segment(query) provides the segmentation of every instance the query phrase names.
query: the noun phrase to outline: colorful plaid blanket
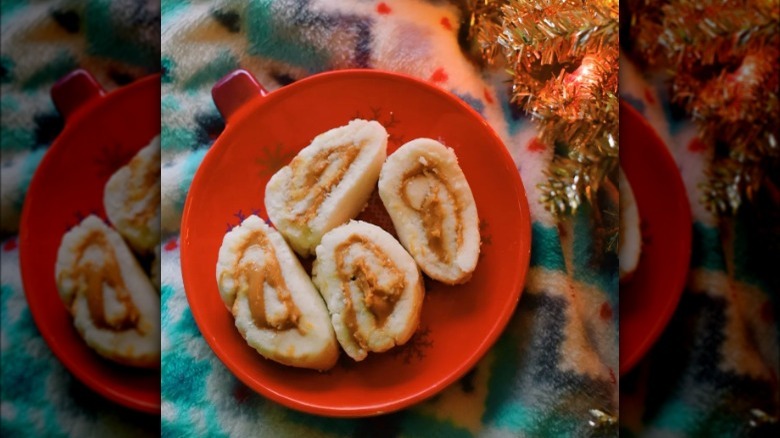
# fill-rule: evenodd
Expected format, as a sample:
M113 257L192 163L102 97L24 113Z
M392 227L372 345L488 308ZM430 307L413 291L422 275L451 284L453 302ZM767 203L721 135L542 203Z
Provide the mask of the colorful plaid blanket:
M374 433L384 436L552 436L613 435L617 434L618 293L616 257L599 255L587 210L560 230L551 216L539 204L536 186L554 151L538 144L532 125L509 105L507 78L499 72L483 71L470 62L457 38L464 16L456 6L446 1L281 1L163 2L162 52L163 78L162 125L163 167L163 226L166 236L163 246L163 344L162 427L165 435L358 436ZM515 160L529 197L533 223L532 261L525 289L516 312L502 337L477 366L456 383L428 401L394 414L355 420L325 418L289 410L253 392L228 371L205 343L188 308L180 274L178 229L187 190L198 165L225 125L209 96L212 85L225 74L236 68L249 69L269 91L322 71L347 68L383 69L419 77L456 95L479 112L503 140Z

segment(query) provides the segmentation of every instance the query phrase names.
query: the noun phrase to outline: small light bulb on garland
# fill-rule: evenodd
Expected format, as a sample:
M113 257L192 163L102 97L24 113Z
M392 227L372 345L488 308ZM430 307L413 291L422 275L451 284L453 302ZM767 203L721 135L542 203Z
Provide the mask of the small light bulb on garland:
M666 68L670 75L672 102L681 106L697 125L700 139L714 151L707 182L701 185L702 193L701 201L714 214L735 214L745 198L751 201L767 177L766 169L777 165L780 154L778 143L780 132L779 78L780 36L777 25L780 18L780 2L776 0L681 0L675 1L633 0L629 5L632 12L631 29L634 53L650 67Z
M469 6L471 10L469 34L485 64L505 67L512 76L512 100L527 112L537 124L540 141L555 148L554 159L546 173L548 180L537 187L543 192L540 199L547 209L559 217L574 213L584 200L592 203L600 186L618 164L618 31L618 0L585 1L581 0L471 0Z

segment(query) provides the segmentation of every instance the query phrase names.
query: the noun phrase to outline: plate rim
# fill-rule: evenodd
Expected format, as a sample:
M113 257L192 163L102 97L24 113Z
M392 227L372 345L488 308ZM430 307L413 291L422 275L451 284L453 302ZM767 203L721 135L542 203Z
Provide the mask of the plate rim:
M622 350L620 355L619 372L621 376L628 374L642 359L655 344L671 320L684 292L690 270L690 258L692 250L692 214L687 192L682 176L677 172L678 177L672 179L673 183L682 195L677 201L682 201L687 208L683 209L685 217L680 219L689 224L682 231L688 243L685 247L684 260L688 261L685 268L680 276L670 281L674 289L673 299L669 301L660 317L655 320L655 324L647 330L645 336L624 362ZM631 115L637 125L643 126L647 131L646 135L651 138L651 143L655 145L654 149L661 159L677 170L677 163L668 147L645 117L625 100L620 99L620 112Z
M332 417L353 418L373 416L401 410L435 395L466 373L484 356L504 331L516 309L524 289L530 262L532 241L530 209L525 188L520 177L520 171L510 172L515 192L519 195L517 201L520 211L521 220L518 226L518 236L528 242L527 250L519 252L521 269L515 274L512 305L505 306L481 344L467 360L455 367L445 376L424 389L384 403L367 406L336 408L303 402L275 391L256 380L233 361L226 359L230 356L221 349L213 332L201 322L200 311L194 309L190 296L191 284L185 275L185 265L191 261L186 242L181 242L180 252L183 284L189 308L202 336L221 363L239 380L261 395L290 408L313 414ZM259 95L253 97L238 109L226 121L225 130L206 153L194 176L184 204L180 232L180 237L183 241L191 226L190 211L192 203L192 189L203 176L204 170L210 161L215 159L217 153L213 151L227 147L223 144L224 134L233 126L241 124L252 113L277 99L285 99L286 95L307 84L330 80L334 77L375 78L406 81L427 89L464 110L483 125L501 148L499 153L503 162L510 163L516 170L516 165L503 141L483 117L455 95L415 77L388 71L363 69L344 69L324 72L309 76L289 85L281 87L263 96Z

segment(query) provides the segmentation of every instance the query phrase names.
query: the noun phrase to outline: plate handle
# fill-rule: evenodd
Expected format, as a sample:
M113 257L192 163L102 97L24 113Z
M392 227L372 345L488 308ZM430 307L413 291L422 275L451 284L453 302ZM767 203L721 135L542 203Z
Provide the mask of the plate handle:
M56 108L66 121L80 108L92 100L103 96L105 92L90 73L83 69L77 69L62 78L54 84L51 90L51 96Z
M268 95L268 91L260 85L251 73L243 69L238 69L229 73L218 81L212 88L212 97L217 108L226 122L229 122L231 116L242 106L255 97Z

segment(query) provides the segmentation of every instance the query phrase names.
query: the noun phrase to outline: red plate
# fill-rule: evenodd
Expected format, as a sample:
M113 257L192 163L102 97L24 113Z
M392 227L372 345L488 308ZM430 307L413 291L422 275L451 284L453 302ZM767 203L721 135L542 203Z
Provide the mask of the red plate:
M639 361L660 335L674 312L686 283L691 251L692 218L686 192L678 167L662 141L648 123L633 108L620 101L620 163L632 187L639 211L643 243L639 265L629 283L620 286L620 375L625 374Z
M103 188L109 177L160 132L160 76L156 75L142 79L107 95L87 72L78 70L65 77L52 88L52 99L66 121L64 129L45 155L32 179L26 196L20 227L20 264L23 283L29 307L37 327L53 352L70 372L90 388L110 399L128 407L152 413L160 413L160 372L125 367L102 358L87 346L74 327L70 316L58 295L55 280L55 264L57 251L64 233L91 212L106 218L103 206Z
M525 194L516 167L504 146L482 117L454 96L419 80L391 73L366 70L336 71L313 76L282 88L267 95L248 72L238 70L213 87L214 100L228 123L225 130L205 157L194 178L185 206L181 235L182 271L186 293L195 319L206 341L225 365L245 384L267 397L289 407L316 414L344 417L368 416L398 410L433 395L467 372L496 340L513 313L522 290L530 256L530 221ZM215 273L219 248L226 230L254 211L265 219L264 190L269 177L320 133L343 124L356 117L380 120L390 132L388 155L408 140L422 136L440 139L455 150L475 198L482 225L482 255L470 283L453 288L428 280L420 328L407 345L382 354L370 354L367 360L356 364L343 353L337 367L325 373L283 366L264 359L244 341L219 296ZM376 221L384 210L375 196L366 215Z

